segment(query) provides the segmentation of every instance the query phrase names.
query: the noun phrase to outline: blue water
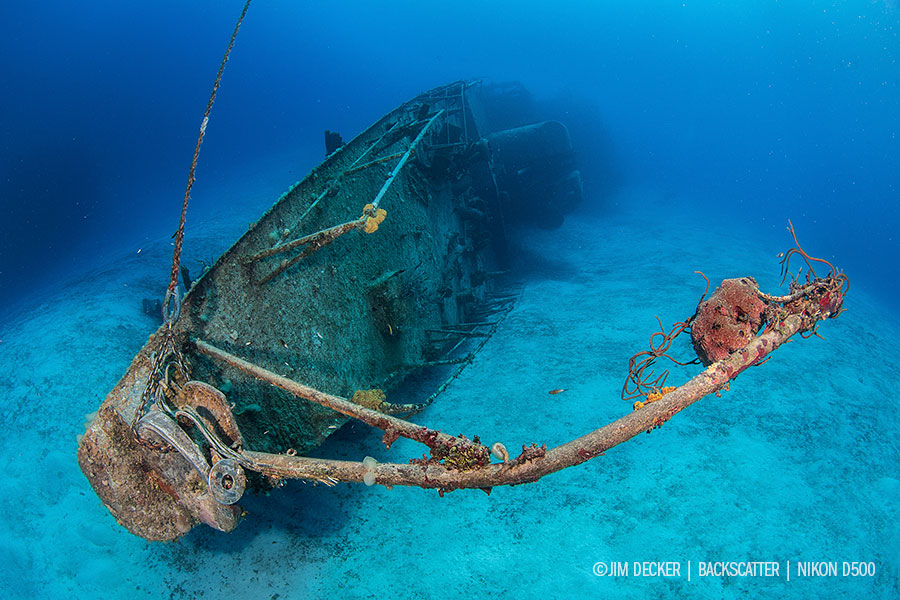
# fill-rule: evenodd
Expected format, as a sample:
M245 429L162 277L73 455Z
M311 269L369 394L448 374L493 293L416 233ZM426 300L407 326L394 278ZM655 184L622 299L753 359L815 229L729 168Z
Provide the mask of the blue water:
M776 254L791 246L785 224L791 218L806 249L843 267L854 283L845 316L822 327L825 340L800 340L739 380L723 398L708 398L662 429L542 482L485 495L456 492L443 499L419 490L291 487L248 502L252 516L230 537L199 529L175 544L148 545L116 526L74 463L75 436L155 325L139 311L140 298L160 296L194 142L215 72L242 2L221 2L92 3L3 3L0 43L0 416L3 513L0 519L0 589L9 597L200 597L220 590L247 598L391 595L426 598L495 595L501 597L824 597L900 597L900 480L893 395L899 383L896 258L900 255L900 5L895 2L596 3L306 3L257 1L251 5L223 79L202 152L189 215L185 259L193 269L225 249L277 196L324 157L323 129L338 130L347 140L386 112L425 89L462 78L523 82L544 114L568 122L586 184L584 205L558 231L526 234L535 265L522 304L449 394L421 417L422 422L515 443L564 441L624 414L618 393L628 356L643 348L659 314L668 323L688 317L698 296L695 268L714 280L751 273L769 290L778 286ZM600 562L751 560L780 561L782 578L597 578L591 565ZM783 578L789 561L874 561L875 577ZM357 425L328 442L322 455L357 458L377 451L377 437ZM417 449L399 443L378 459L406 460ZM546 389L570 389L550 404Z

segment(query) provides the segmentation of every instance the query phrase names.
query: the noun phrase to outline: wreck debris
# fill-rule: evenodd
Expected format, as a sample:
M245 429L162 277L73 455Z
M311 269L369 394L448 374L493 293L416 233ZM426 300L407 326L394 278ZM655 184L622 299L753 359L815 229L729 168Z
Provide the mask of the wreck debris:
M463 488L485 488L530 482L551 473L601 455L607 450L643 432L659 427L680 411L705 396L723 389L745 369L761 362L795 334L810 331L822 320L838 316L841 306L824 304L812 300L803 310L784 315L776 324L748 340L744 347L711 364L701 373L677 388L671 387L660 392L645 405L617 420L581 437L553 449L539 452L523 446L523 453L514 461L459 470L436 461L417 462L411 465L380 463L375 470L377 483L384 485L409 485L446 491ZM295 457L267 456L250 452L250 456L261 462L266 462L283 476L303 478L327 476L337 481L361 481L366 469L361 463ZM846 281L845 276L815 280L819 293L811 296L821 298L833 292L839 281Z
M165 323L148 341L90 421L79 444L78 463L107 508L128 530L149 540L173 540L201 522L225 532L238 526L242 512L236 504L247 487L266 488L291 477L331 485L341 482L412 486L447 491L526 483L593 458L640 433L659 427L684 407L724 388L746 368L759 364L796 333L813 336L820 321L840 315L847 279L825 260L812 258L798 246L783 257L785 276L790 258L799 253L809 268L805 285L793 279L787 297L764 295L745 277L742 300L765 306L760 317L731 316L747 343L718 344L728 352L706 351L707 369L679 387L664 386L667 371L654 378L651 368L661 357L683 365L668 354L675 337L704 323L700 308L689 319L650 335L650 350L632 357L622 397L644 397L630 414L558 447L526 443L514 458L501 443L485 446L477 436L451 435L393 416L423 410L462 372L510 313L523 291L500 283L508 218L552 227L581 198L580 178L565 126L557 121L492 132L479 107L478 82L456 82L429 91L398 107L355 138L331 152L325 162L294 186L181 296L177 283L186 211L200 147L225 63L249 4L248 0L222 61L195 147L173 255L172 274L163 305ZM429 452L406 463L328 460L303 456L351 417L381 430L386 448L402 436L424 445ZM453 366L450 375L423 403L395 404L388 401L392 383L421 367ZM813 263L826 263L832 270L822 279L813 272ZM543 183L538 194L525 193L538 178ZM358 228L371 235L350 235L339 243L331 243Z
M793 333L799 332L804 338L816 335L818 324L826 318L836 318L842 311L843 298L849 289L849 279L828 261L811 257L800 246L790 220L788 227L796 246L783 254L782 271L785 276L791 255L800 254L809 266L805 284L799 284L795 279L790 284L790 294L783 296L775 296L761 292L755 279L748 277L725 280L709 299L704 301L709 288L709 280L700 272L707 284L694 314L683 322L675 323L672 330L667 334L657 316L661 331L651 335L650 342L651 350L638 353L630 359L628 375L622 390L624 400L645 397L633 403L635 411L655 401L676 388L664 386L668 373L667 369L653 379L653 371L646 372L661 357L679 365L685 365L700 362L707 366L724 360L735 353L747 356L750 342L760 337L760 332L765 333L785 327L787 316L798 316L802 319ZM697 359L693 361L681 362L672 357L668 352L675 338L684 331L690 332ZM823 278L818 278L812 267L812 262L820 262L828 265L831 271ZM748 365L737 371L728 371L729 378L736 375ZM753 359L752 365L761 365L765 360ZM767 348L769 341L763 339L762 347ZM653 344L658 335L661 341Z
M324 137L326 149L326 157L341 148L345 144L340 133L331 131L326 129L324 132Z
M367 233L371 233L377 230L379 224L386 218L386 211L382 209L374 209L372 204L367 204L361 217L352 221L316 232L270 250L261 252L253 256L246 258L243 262L248 263L296 248L302 245L306 245L303 251L297 256L289 260L285 260L272 271L261 279L258 284L262 285L270 281L314 252L331 243L344 234L355 229L362 229Z
M278 375L222 350L206 342L198 341L194 344L199 353L212 357L257 379L273 385L311 402L314 402L335 411L357 419L369 425L422 443L433 449L436 444L447 446L469 446L468 440L460 439L416 425L349 400L328 394Z
M439 490L440 495L456 489L471 488L487 489L497 486L532 482L548 474L602 455L609 449L643 432L658 428L683 409L706 395L720 391L748 367L759 364L793 335L814 330L820 321L840 314L842 302L834 300L847 280L845 275L832 272L826 278L809 279L803 297L791 293L779 307L770 299L768 315L774 320L743 345L712 363L702 372L679 387L668 387L649 393L645 403L636 403L634 411L607 425L555 448L523 445L521 455L511 460L503 444L495 443L489 451L476 437L452 436L385 415L360 403L332 396L277 375L202 341L194 343L198 352L215 358L260 380L384 430L387 446L399 435L420 442L429 448L430 456L411 460L409 464L380 463L368 457L362 462L340 461L299 456L295 453L273 454L233 448L240 445L233 442L228 450L195 413L191 420L203 429L203 435L217 455L225 455L209 466L201 450L162 412L152 411L141 420L139 431L152 430L182 455L201 475L205 475L212 495L219 503L230 505L238 500L245 481L243 467L276 479L299 478L333 484L339 482L362 482L368 485L405 485ZM208 393L202 386L190 382L183 387L189 391ZM222 410L222 401L206 402L211 412ZM236 428L232 418L223 416L224 429ZM230 520L213 520L217 525L231 525ZM491 465L490 454L504 462ZM192 414L182 406L177 415ZM236 440L242 439L235 429L230 436ZM670 343L673 336L659 334Z

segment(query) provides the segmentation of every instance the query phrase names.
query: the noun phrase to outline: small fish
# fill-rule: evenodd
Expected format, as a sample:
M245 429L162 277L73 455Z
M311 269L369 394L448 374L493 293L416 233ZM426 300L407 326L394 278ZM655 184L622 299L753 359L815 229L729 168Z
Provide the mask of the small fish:
M559 394L564 392L567 391L567 388L561 388L559 389L554 389L549 391L548 394L553 395Z

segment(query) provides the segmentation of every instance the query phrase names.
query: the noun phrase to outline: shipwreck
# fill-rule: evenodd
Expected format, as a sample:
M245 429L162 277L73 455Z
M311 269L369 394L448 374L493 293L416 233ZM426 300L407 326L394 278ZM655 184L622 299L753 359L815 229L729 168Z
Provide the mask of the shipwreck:
M301 456L318 445L348 419L348 411L297 396L294 391L257 379L258 368L331 395L390 422L389 414L421 411L428 399L414 406L392 406L384 396L410 373L430 366L467 364L472 350L489 337L499 318L514 301L515 291L497 283L505 269L506 229L516 223L555 224L581 200L581 181L566 127L558 122L529 123L517 128L493 132L483 111L485 91L480 83L462 81L439 87L410 100L331 153L326 160L284 194L185 294L171 335L178 340L164 360L158 339L169 335L167 323L146 344L102 406L80 443L79 463L108 508L131 531L149 539L172 539L200 521L225 530L235 527L239 512L232 503L244 486L243 463L231 455L244 449ZM278 469L253 458L262 476L278 478Z
M161 326L150 338L88 424L78 448L78 461L94 490L117 521L133 533L149 540L171 540L202 523L223 531L235 529L241 518L240 499L247 488L268 488L289 477L331 485L347 482L416 486L441 492L532 482L552 472L584 462L639 433L659 427L684 407L724 388L747 367L758 364L795 333L812 335L820 321L840 314L848 279L829 263L809 256L798 244L784 255L783 267L798 254L808 266L805 282L795 276L785 296L764 295L751 277L728 280L686 320L651 336L651 349L632 357L622 397L639 400L625 417L555 448L524 444L520 453L473 438L449 435L407 420L427 407L484 344L516 303L516 289L505 280L508 228L523 224L554 227L581 200L582 184L566 125L552 120L496 130L487 110L496 93L477 82L459 81L425 92L391 111L345 145L328 135L330 155L301 181L293 186L182 295L178 279L184 220L198 154L219 82L217 78L201 127L188 182ZM386 446L402 436L425 444L430 455L401 464L320 459L304 456L350 418L383 430ZM681 332L690 332L705 370L679 387L665 387L665 375L652 376L652 368ZM414 403L393 403L391 391L410 374L440 367L448 372L444 383ZM813 269L829 267L821 277Z

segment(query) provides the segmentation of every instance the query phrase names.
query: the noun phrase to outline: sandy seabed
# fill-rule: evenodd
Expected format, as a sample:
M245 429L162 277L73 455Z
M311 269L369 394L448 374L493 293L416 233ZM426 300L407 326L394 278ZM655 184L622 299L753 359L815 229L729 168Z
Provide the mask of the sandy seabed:
M900 481L897 439L900 420L893 401L900 384L900 356L882 352L898 339L897 321L861 289L851 289L845 315L820 327L825 339L798 340L778 350L770 361L741 375L728 392L693 405L664 426L588 462L532 484L484 492L459 490L440 498L435 491L342 485L332 488L292 482L266 496L249 495L241 502L250 514L232 535L200 527L175 543L149 544L118 526L90 488L75 460L76 436L156 325L141 312L141 298L162 295L171 245L166 237L77 276L0 323L0 474L0 493L7 503L0 515L0 589L6 598L441 598L673 597L900 598ZM719 227L659 218L651 202L632 190L618 199L627 208L606 216L572 215L560 230L517 233L523 297L484 349L448 390L416 420L431 427L505 443L514 454L521 444L559 444L619 417L631 409L619 396L629 356L646 348L658 315L667 326L692 314L704 285L697 268L715 281L752 274L766 291L778 291L776 252L790 246L788 233L777 249ZM387 452L365 425L350 423L335 434L318 452L320 456L402 462L423 453L419 445L402 439ZM196 258L221 252L246 223L196 222L186 245ZM776 561L779 576L696 575L700 562ZM680 577L638 576L633 563L679 562ZM799 576L798 562L836 562L838 576ZM874 576L842 576L843 562L872 561ZM597 577L597 563L628 563L628 575ZM669 383L682 383L700 368L673 370ZM678 341L682 357L691 353L686 335Z

